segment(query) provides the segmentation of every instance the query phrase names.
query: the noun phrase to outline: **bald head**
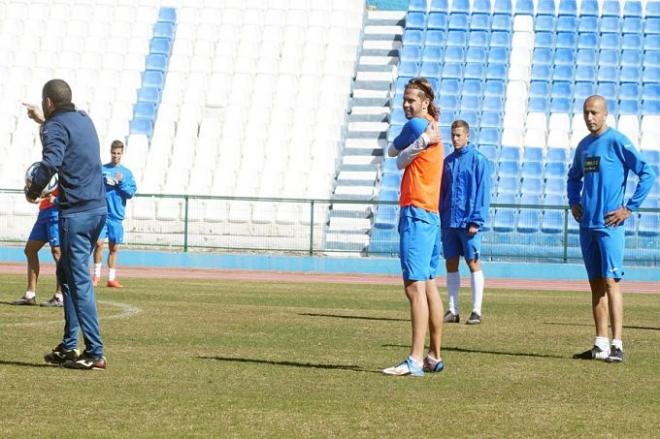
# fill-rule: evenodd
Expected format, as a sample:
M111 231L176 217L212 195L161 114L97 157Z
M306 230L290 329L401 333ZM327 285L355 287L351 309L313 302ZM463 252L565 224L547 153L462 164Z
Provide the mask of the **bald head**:
M592 135L597 136L603 133L607 128L606 119L608 114L607 105L607 101L602 96L594 95L586 99L583 106L583 115L587 128Z

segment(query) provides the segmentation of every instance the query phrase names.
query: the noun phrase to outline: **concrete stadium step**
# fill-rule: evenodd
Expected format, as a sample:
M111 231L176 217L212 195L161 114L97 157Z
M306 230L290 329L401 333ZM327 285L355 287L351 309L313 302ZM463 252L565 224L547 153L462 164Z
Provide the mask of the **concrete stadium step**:
M368 10L367 13L367 22L370 20L395 20L399 21L400 20L405 19L407 11L403 10Z
M345 251L347 250L359 252L363 251L369 242L369 236L366 234L357 234L335 233L326 233L326 248L330 250L340 250Z
M389 100L391 97L391 93L390 88L384 89L373 89L375 90L354 88L353 91L353 99L385 99Z
M392 40L368 40L363 42L362 51L363 53L365 51L376 50L399 51L402 47L402 42L393 38Z
M374 123L381 122L388 122L389 118L389 114L355 114L351 113L348 117L349 124L356 123L365 122L370 122Z
M375 37L386 37L390 39L394 39L394 37L403 35L404 30L401 24L394 22L373 21L366 23L363 34L364 38L368 40L382 40L386 38L372 38Z
M393 75L394 66L389 64L378 65L374 64L359 64L357 67L357 73L364 72L389 72ZM387 51L389 52L377 53L373 53L369 56L394 56L396 52Z
M363 107L377 107L382 108L389 113L390 111L389 104L390 106L390 100L389 96L383 97L357 97L354 92L353 96L350 103L352 108Z
M389 71L377 72L370 71L366 72L358 72L356 75L355 82L359 84L365 82L387 82L389 85L394 79L393 72Z
M373 207L371 204L367 204L341 203L333 202L332 208L329 212L329 217L338 216L338 217L361 218L366 218L370 216L373 212Z
M398 55L370 56L367 55L363 56L361 55L358 60L358 65L386 65L393 66L398 65L398 61L399 59Z
M386 139L370 138L357 138L355 139L347 139L345 146L348 148L361 149L367 150L376 149L382 150L388 147L388 143Z
M364 105L360 106L356 106L351 108L350 115L352 116L363 115L380 115L388 117L390 113L390 108L383 106L369 106Z
M386 131L389 127L389 123L380 121L378 122L349 122L347 129L352 132L382 132Z
M349 233L353 234L357 233L364 234L368 232L371 228L371 221L366 218L360 218L340 217L336 216L330 218L328 229L328 233Z
M351 186L352 185L373 185L373 184L377 177L377 172L375 169L372 171L340 171L337 178L337 184L347 185Z

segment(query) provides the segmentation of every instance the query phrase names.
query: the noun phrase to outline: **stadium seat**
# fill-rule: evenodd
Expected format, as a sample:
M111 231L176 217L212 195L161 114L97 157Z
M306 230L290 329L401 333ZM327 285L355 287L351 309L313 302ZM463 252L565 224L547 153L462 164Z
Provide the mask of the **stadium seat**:
M619 96L621 100L637 100L640 96L642 90L639 83L622 83L619 90Z
M501 131L499 128L485 127L480 129L479 134L479 142L486 144L492 144L499 145L501 137ZM473 125L476 126L476 124Z
M422 46L424 43L424 31L417 29L406 29L403 36L402 41L404 46Z
M505 14L499 14L497 13L492 16L491 29L494 31L504 31L508 32L512 31L513 23L511 15Z
M624 49L621 53L620 63L622 67L630 66L633 67L641 67L643 54L639 48L642 44L639 44L636 49Z
M160 54L168 56L171 52L172 46L172 40L167 38L154 38L150 41L149 48L149 52L153 54Z
M477 62L487 64L488 54L488 49L485 47L476 47L470 46L467 50L465 60L468 62Z
M553 81L572 81L574 77L574 65L555 65L555 66L552 72L552 77Z
M493 13L496 14L503 14L512 15L513 11L512 1L510 0L495 0L493 9Z
M469 28L469 15L462 13L451 13L449 17L448 30L464 30Z
M511 33L506 31L492 31L491 36L490 47L496 47L511 48Z
M603 17L600 22L601 42L601 48L617 48L615 44L620 44L621 20L619 17Z
M419 64L415 61L406 60L402 60L399 65L398 70L398 74L400 78L405 77L410 78L418 76L419 68Z
M581 35L581 33L598 33L600 26L600 20L598 16L580 16L578 20L578 31Z
M144 118L135 118L131 121L130 130L130 134L142 134L150 137L153 131L153 120Z
M620 72L619 81L623 83L628 82L633 83L637 83L642 75L642 70L640 67L626 66L622 66Z
M642 84L656 83L660 82L660 67L644 67L642 75Z
M467 32L462 30L452 30L447 32L447 42L446 40L447 47L454 46L463 47L463 48L467 46Z
M397 206L393 205L379 205L376 211L374 219L374 227L377 229L393 229L397 226L399 217L399 212Z
M471 16L470 25L470 31L491 31L491 16L488 14L476 13Z
M490 0L475 0L473 1L472 10L472 14L480 13L481 14L491 14L491 9L492 9Z
M426 13L427 8L427 4L426 0L410 0L408 7L408 11L411 12L419 12Z
M448 4L448 0L431 0L430 8L430 12L444 12L446 13L449 9Z
M567 81L553 81L551 91L551 96L554 98L570 98L573 96L572 83Z
M517 0L515 8L515 15L534 15L534 4L533 0Z
M444 64L442 71L442 79L449 78L462 79L463 75L463 64L459 63L454 63L448 62Z
M456 79L448 78L443 78L440 84L440 91L441 95L446 94L456 96L461 93L462 83Z
M556 9L554 0L538 0L537 5L537 17L543 15L556 15Z
M574 65L576 56L576 50L567 48L557 48L555 52L554 63L557 65Z
M419 75L428 78L436 78L441 76L441 64L437 62L423 62L420 71Z
M582 0L580 7L580 11L579 13L580 17L591 16L599 16L599 6L597 0Z
M578 65L575 70L575 74L574 79L575 81L586 82L592 83L596 81L597 75L597 71L595 67L586 65Z
M560 210L550 210L546 209L543 213L543 216L541 224L541 230L543 233L554 234L559 234L563 232L564 228L564 211ZM545 203L547 205L551 204ZM560 203L563 205L564 203Z
M647 17L643 23L643 30L645 35L654 34L660 34L660 17L652 17L654 18Z
M536 233L540 231L541 225L541 212L537 210L528 210L519 212L518 221L516 226L516 230L521 233ZM532 197L541 199L535 195L527 194L523 194L524 197L534 196ZM536 203L530 203L526 202L523 204L538 204ZM525 201L529 200L528 197Z
M563 148L550 148L547 150L546 161L547 164L556 163L566 163L568 160L568 153L567 149Z
M418 29L423 30L426 25L426 16L424 13L416 12L407 12L405 24L406 29Z
M465 47L447 47L444 56L444 61L447 63L463 63L465 60Z
M484 96L493 96L504 97L506 92L506 86L504 81L502 80L488 79L486 82L484 92Z
M489 51L488 58L488 63L505 63L509 58L509 49L505 47L491 47Z
M405 61L417 63L421 61L422 53L422 49L417 46L404 46L400 54L400 62L407 62Z
M506 233L514 231L514 228L517 222L517 209L509 208L497 208L494 216L493 223L493 231L500 233Z
M160 101L160 90L155 87L142 87L138 94L138 102L145 102L158 104Z
M549 106L549 97L530 97L528 104L528 110L531 112L544 112L548 110Z
M444 54L442 49L438 47L434 46L428 46L423 48L422 55L422 63L441 63L444 58Z
M579 65L595 66L597 64L598 54L597 50L585 49L579 49L577 53L576 64Z
M158 71L163 72L167 72L167 66L168 62L167 57L161 54L148 54L146 61L146 69Z
M550 97L551 83L548 81L544 81L534 80L530 82L529 93L529 97Z
M489 33L485 31L469 31L468 44L469 47L488 47L489 43Z
M653 115L660 114L660 100L643 100L642 103L641 114L644 115Z
M480 98L483 94L483 89L484 85L482 81L478 79L466 79L463 83L463 89L462 94L465 96L476 96Z
M578 20L576 16L561 16L557 19L556 28L556 32L565 32L576 33L578 30Z
M540 48L535 48L533 52L533 56L532 60L534 65L535 64L552 65L553 63L554 52L552 49L545 47L538 47Z
M623 34L641 34L643 30L642 19L639 17L624 17L622 26L622 30Z
M551 80L552 76L552 69L551 65L536 64L532 66L530 79L533 81L545 81L547 82Z
M623 11L623 17L642 17L642 2L635 0L625 0Z
M535 37L535 48L548 48L554 50L555 46L555 34L552 32L547 32L545 31L541 32L537 31Z
M470 1L468 0L452 0L451 4L451 8L452 12L456 13L460 13L469 14L470 12Z
M446 31L448 26L448 17L446 13L439 13L435 12L429 14L428 18L427 29L429 30L433 30Z
M558 14L561 18L561 16L577 16L577 2L574 0L559 0Z
M494 145L488 144L479 144L479 151L492 163L494 163L497 159L498 148Z
M459 115L459 119L465 120L468 124L468 125L472 127L476 127L478 126L479 118L478 113L475 111L465 110L467 111L461 111ZM493 142L484 142L487 143L495 143Z
M647 51L647 55L648 57L648 52L652 52L660 50L660 34L652 34L646 33L644 40L644 50Z
M147 102L139 102L134 105L133 117L136 118L150 119L151 121L155 121L156 115L156 107L155 103Z
M556 41L555 48L567 48L572 49L576 48L577 44L577 33L573 32L558 32L556 35Z
M541 161L542 157L540 157L539 160L534 161L530 161L525 159L523 161L521 172L521 176L523 179L527 178L538 177L543 174L543 167ZM543 152L538 148L525 148L533 151L538 151ZM528 155L527 151L525 151L524 156Z
M486 65L479 63L471 63L469 62L465 64L465 69L463 75L464 79L474 79L481 80L485 78L485 71Z
M621 48L625 50L631 50L639 49L643 44L642 34L624 34L622 39Z
M585 82L576 82L574 90L574 98L578 101L582 101L588 97L594 95L596 92L596 86L594 81L587 81ZM579 66L576 70L576 80L578 75L583 76L580 72L581 68L589 69L594 73L591 75L595 81L595 69L587 66Z
M578 43L577 45L578 49L594 49L598 48L598 34L591 32L584 32L578 34Z
M602 16L609 16L620 17L621 13L620 4L620 0L604 0L602 7Z

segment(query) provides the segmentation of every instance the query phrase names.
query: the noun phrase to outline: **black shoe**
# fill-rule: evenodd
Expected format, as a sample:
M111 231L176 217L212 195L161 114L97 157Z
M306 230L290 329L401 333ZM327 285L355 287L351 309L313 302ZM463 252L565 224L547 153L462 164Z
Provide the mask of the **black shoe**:
M37 305L35 297L30 298L22 297L10 303L13 305L33 306Z
M466 323L466 324L471 325L476 325L481 323L481 316L477 313L473 311L470 315Z
M78 357L78 353L76 349L70 350L64 348L62 344L60 344L49 353L44 356L45 362L56 365L61 365L67 361L75 361Z
M105 370L107 366L106 358L104 356L98 357L94 357L90 355L86 350L83 354L76 359L72 360L68 360L63 363L63 367L73 369L96 370Z
M55 295L52 298L45 302L41 303L41 305L39 306L46 307L63 307L63 300L58 299Z
M590 360L606 360L609 356L609 352L603 351L599 346L594 346L588 350L581 353L575 354L573 355L573 359Z
M459 314L454 314L450 311L447 311L444 316L443 321L443 322L448 323L458 323L460 322L460 318Z
M609 363L618 363L623 362L624 356L622 349L619 348L614 346L611 346L610 353L606 360Z

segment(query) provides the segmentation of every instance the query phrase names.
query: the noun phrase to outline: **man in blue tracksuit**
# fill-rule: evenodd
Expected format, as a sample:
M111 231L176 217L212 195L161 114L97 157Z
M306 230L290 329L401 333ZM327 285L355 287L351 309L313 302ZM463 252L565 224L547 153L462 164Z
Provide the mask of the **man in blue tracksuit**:
M583 108L584 119L590 133L578 144L572 165L568 173L567 192L572 215L580 224L580 244L592 295L592 307L596 330L596 337L592 348L573 357L579 359L599 359L611 362L623 362L622 330L623 326L623 305L622 296L618 282L623 276L623 255L625 243L624 222L640 206L654 184L655 176L654 171L642 158L630 140L620 132L607 126L607 104L604 98L596 95L586 99ZM624 192L629 171L640 178L632 198L624 204ZM608 337L608 322L612 328L612 341Z
M42 92L42 112L36 106L26 105L29 117L41 124L42 160L35 173L31 186L26 189L26 199L35 201L54 173L59 175L59 224L61 256L57 266L57 276L63 291L65 322L63 341L44 357L47 362L77 369L106 369L106 363L97 314L95 295L88 267L88 262L106 218L105 188L103 183L98 136L92 120L83 112L77 111L71 101L72 91L64 80L54 79L45 83ZM79 334L82 330L86 350L79 356L77 349Z
M132 172L121 164L124 151L124 144L119 140L114 140L110 146L111 159L110 163L104 164L102 169L106 190L106 197L108 212L106 224L99 237L94 253L94 268L93 285L97 285L101 275L101 271L104 240L107 236L109 244L108 265L109 271L107 287L114 288L121 288L122 284L116 279L116 264L119 247L124 241L124 231L122 222L125 216L126 201L134 196L137 188Z
M443 254L446 261L448 300L448 310L444 317L444 322L459 323L459 290L460 286L459 257L464 257L471 273L471 284L473 307L466 324L480 324L484 284L484 278L479 261L481 236L480 231L489 217L491 181L490 176L490 164L487 158L477 150L473 144L469 143L469 124L462 120L457 120L452 123L451 132L454 151L445 158L440 201L441 233Z

